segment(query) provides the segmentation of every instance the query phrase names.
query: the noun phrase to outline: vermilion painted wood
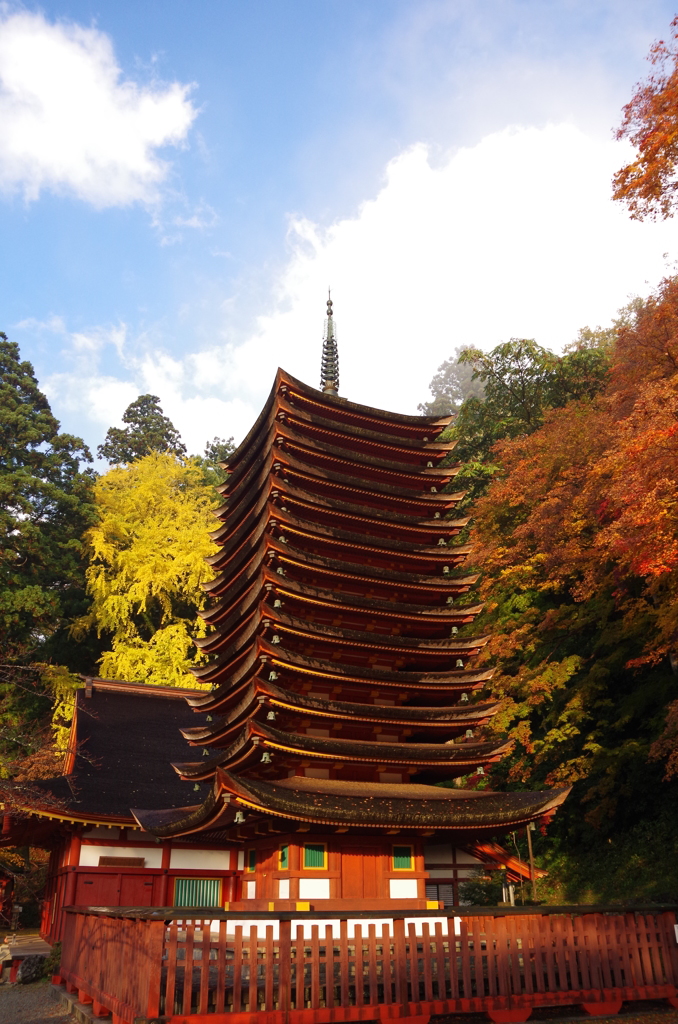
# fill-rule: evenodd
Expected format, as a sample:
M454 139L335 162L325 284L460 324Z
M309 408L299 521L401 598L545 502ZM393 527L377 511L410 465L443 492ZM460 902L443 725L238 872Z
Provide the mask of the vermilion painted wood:
M236 1013L240 1012L242 1008L242 982L243 954L242 950L243 944L243 930L242 926L237 926L235 930L233 967L234 972L233 979L233 1012Z
M165 1004L166 1012L173 1012L175 1000L177 956L178 934L178 925L176 921L172 921L168 929L167 942L167 971L165 991Z
M249 959L250 963L249 972L249 990L248 1003L250 1011L259 1011L258 998L258 968L259 960L260 926L254 926L251 930L249 946Z
M260 1024L277 1021L279 1013L310 1014L313 1023L381 1018L425 1018L433 1013L486 1012L500 1024L525 1016L533 1006L578 1004L598 1016L624 999L678 998L678 967L673 912L643 915L547 915L463 917L455 936L455 918L437 922L433 933L426 923L418 934L400 918L378 936L373 922L357 925L350 939L346 921L341 921L339 937L313 923L309 939L300 925L292 937L290 921L280 922L280 938L274 939L271 925L229 935L225 921L211 934L211 920L191 917L180 923L83 913L67 914L60 975L69 989L126 1021L161 1017L176 1024L185 1020L197 1024L207 1016L213 1024L247 1018Z
M343 920L340 924L340 942L339 946L340 960L340 1004L343 1008L349 1005L349 961L348 928L347 921Z
M484 973L482 969L482 941L479 931L481 923L479 919L474 919L472 924L474 949L477 945L478 951L476 958L476 987L475 996L480 997L487 995L508 995L510 988L510 972L508 942L504 920L496 922L497 927L493 928L494 936L482 936L486 939L486 943L488 984L486 989L484 982ZM478 976L478 957L481 957L480 971Z
M445 962L445 953L442 929L442 925L440 921L436 921L434 928L434 940L435 944L434 961L434 966L436 985L435 998L439 999L443 999L447 996L445 979L448 973ZM452 958L452 954L450 954L450 961Z
M460 993L464 999L469 999L473 992L473 986L471 980L471 939L468 931L473 927L473 921L466 918L463 918L461 925L459 940L459 944L461 948L461 973L462 989ZM450 920L448 920L448 934L450 934Z
M304 960L305 972L305 977L307 970L310 974L310 1000L312 1008L320 1005L319 950L319 931L318 927L315 923L311 929L311 937L310 944L305 947L305 956Z
M394 955L396 999L396 1003L403 1004L408 1003L407 966L405 944L405 933L404 922L402 919L394 921Z

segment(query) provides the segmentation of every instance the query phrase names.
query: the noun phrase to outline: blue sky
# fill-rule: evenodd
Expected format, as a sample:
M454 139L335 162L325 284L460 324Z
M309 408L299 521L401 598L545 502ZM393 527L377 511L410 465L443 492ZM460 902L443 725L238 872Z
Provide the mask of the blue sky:
M138 393L153 391L195 452L213 435L242 437L257 413L279 364L316 386L326 287L332 285L340 344L342 392L349 399L414 412L438 364L460 344L492 345L522 335L558 350L582 327L609 324L617 309L676 269L676 225L634 223L610 197L610 177L631 152L612 135L635 83L647 73L646 54L653 40L666 35L675 9L658 0L158 0L0 4L0 325L31 362L64 428L96 445Z

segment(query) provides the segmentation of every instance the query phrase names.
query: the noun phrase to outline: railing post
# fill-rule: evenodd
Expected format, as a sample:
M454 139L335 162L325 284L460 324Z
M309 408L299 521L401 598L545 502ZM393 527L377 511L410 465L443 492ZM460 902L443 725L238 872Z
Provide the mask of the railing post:
M396 918L393 922L394 950L395 958L396 1002L404 1006L409 1003L408 992L406 941L404 918Z
M146 922L146 950L148 977L147 1007L146 1016L150 1018L157 1017L160 1012L161 978L166 926L164 920L152 920ZM209 971L209 962L207 967Z
M64 920L61 959L59 972L61 977L65 980L69 973L73 971L74 949L75 942L74 941L77 921L76 920L77 916L73 913L64 913Z
M281 920L279 926L279 983L278 994L279 1010L288 1014L290 1009L291 988L290 984L291 974L291 930L292 924L291 920Z

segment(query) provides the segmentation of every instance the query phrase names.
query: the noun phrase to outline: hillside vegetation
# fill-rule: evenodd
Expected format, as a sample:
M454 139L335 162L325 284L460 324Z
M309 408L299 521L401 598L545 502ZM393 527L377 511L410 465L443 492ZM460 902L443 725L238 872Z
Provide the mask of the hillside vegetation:
M651 297L624 310L613 330L585 331L560 359L530 342L514 340L485 355L470 349L461 353L485 387L485 400L470 395L460 406L453 434L471 461L467 470L474 556L483 575L480 591L487 607L473 629L492 633L486 657L496 668L492 688L503 704L493 728L514 738L514 751L491 773L490 786L511 789L573 786L566 805L536 844L541 863L551 871L540 893L552 902L594 902L626 898L678 900L678 402L678 278L670 278Z

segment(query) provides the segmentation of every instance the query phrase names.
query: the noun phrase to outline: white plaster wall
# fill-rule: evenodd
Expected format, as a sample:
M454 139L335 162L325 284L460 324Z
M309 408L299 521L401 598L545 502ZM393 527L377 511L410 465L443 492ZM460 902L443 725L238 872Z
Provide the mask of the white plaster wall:
M230 870L230 850L205 850L185 848L172 848L170 856L170 868L184 870Z
M390 898L395 899L416 899L418 895L418 886L417 879L412 878L402 879L389 879Z
M324 899L330 899L330 880L327 878L301 878L299 881L299 900Z
M79 866L98 866L100 856L123 857L145 857L145 868L160 868L162 860L162 850L156 845L149 847L117 846L110 846L83 844L80 851Z

